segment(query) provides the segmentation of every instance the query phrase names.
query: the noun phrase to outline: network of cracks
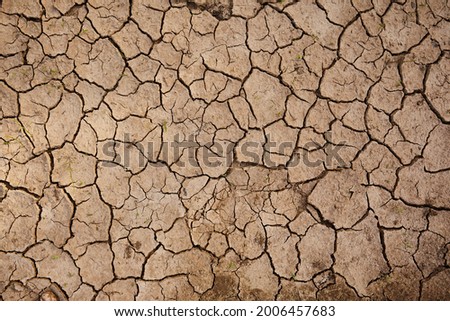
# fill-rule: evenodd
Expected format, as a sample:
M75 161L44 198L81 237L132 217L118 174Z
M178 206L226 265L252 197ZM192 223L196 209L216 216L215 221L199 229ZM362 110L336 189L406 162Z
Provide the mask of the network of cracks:
M2 0L0 18L0 300L450 300L450 8L445 0L232 0L28 0Z

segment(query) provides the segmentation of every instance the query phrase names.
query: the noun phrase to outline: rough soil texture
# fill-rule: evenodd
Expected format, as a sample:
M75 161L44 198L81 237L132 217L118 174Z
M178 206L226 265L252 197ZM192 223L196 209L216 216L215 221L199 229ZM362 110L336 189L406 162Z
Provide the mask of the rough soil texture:
M414 300L450 300L450 8L446 0L265 0L170 0L2 0L0 14L0 294L2 300ZM177 153L168 148L173 142L186 143Z

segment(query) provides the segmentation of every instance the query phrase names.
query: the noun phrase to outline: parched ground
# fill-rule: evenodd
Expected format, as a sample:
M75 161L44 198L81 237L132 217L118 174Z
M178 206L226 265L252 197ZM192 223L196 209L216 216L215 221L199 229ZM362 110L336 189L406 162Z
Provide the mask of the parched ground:
M0 294L1 300L278 300L450 300L450 6L447 0L264 0L132 0L2 0L0 16Z

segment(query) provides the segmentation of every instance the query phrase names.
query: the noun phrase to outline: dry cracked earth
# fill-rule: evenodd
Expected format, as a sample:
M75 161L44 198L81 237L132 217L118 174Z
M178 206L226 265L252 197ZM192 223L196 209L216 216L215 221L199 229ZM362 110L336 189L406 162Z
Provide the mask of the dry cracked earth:
M440 300L450 300L450 6L447 0L280 0L189 1L178 0L2 0L0 16L0 293L2 300Z

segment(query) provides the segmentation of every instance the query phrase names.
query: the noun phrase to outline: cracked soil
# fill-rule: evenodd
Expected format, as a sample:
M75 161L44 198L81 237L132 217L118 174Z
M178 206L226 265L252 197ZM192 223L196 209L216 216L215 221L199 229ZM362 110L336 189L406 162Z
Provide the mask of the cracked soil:
M450 300L450 4L446 0L2 0L0 16L0 300ZM169 148L175 142L181 147L175 151Z

